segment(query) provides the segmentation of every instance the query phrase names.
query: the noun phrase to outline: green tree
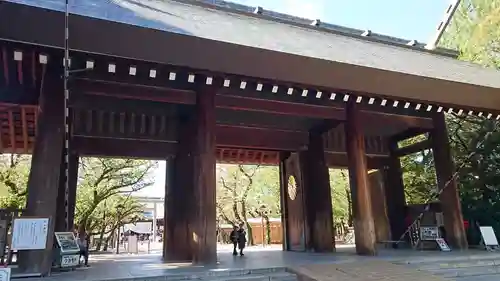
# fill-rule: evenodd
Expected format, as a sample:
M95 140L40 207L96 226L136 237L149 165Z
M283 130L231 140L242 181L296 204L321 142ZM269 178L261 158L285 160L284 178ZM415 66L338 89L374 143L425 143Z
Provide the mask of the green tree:
M342 221L348 224L352 224L352 211L348 171L343 169L330 169L329 171L331 194L332 200L333 216L336 224L338 224Z
M103 203L120 194L128 194L142 189L153 184L151 177L151 171L157 166L157 162L143 160L100 158L81 158L81 168L79 172L79 181L77 193L77 201L75 215L76 223L79 227L80 231L86 231L94 235L98 225L102 225L102 221L106 214L103 211Z
M27 187L27 183L30 167L31 156L26 155L8 154L0 155L0 208L6 208L23 209L26 203Z
M499 172L500 168L500 134L497 129L497 122L469 116L448 116L448 124L453 152L457 165L461 167L459 174L460 194L462 202L462 208L465 218L479 223L493 226L497 232L500 231L500 208L499 204L500 184ZM460 59L498 69L500 65L499 47L500 39L500 0L467 0L462 2L444 36L441 45L459 50ZM471 152L476 152L473 156L469 157Z
M248 218L263 217L265 221L267 242L270 243L270 217L280 217L280 207L279 176L278 167L272 166L238 165L218 165L217 202L217 209L219 221L234 225L242 222L246 223L247 230L249 239L248 244L253 246L252 227L248 222Z

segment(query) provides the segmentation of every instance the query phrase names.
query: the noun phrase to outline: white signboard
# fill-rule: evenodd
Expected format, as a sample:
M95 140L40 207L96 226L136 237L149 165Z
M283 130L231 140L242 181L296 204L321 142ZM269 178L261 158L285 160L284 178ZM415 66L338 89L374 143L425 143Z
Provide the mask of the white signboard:
M16 218L14 220L12 234L12 240L11 244L12 250L38 250L46 248L48 231L49 222L49 218Z
M443 238L440 238L436 239L436 242L441 251L445 251L446 252L451 251L451 250L446 242Z
M439 228L437 227L420 227L420 236L422 241L434 241L439 238Z
M498 243L497 238L493 229L491 226L480 226L480 231L482 236L483 242L485 245L486 246L498 246Z
M11 279L11 268L6 268L2 267L1 269L0 267L0 281L10 281Z
M132 235L128 237L128 253L132 253L137 254L138 252L138 241L137 236L133 235Z
M61 267L73 267L78 265L79 264L80 256L79 254L75 255L65 255L61 256Z
M79 252L80 250L76 239L73 233L71 232L55 232L55 236L58 243L61 251L62 253L75 252Z

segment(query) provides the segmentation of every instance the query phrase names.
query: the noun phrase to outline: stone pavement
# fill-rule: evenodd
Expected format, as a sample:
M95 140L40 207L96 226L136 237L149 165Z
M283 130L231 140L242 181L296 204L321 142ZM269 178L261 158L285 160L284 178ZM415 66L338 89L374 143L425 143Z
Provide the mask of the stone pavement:
M370 281L374 280L383 281L396 281L400 280L411 281L445 281L446 279L432 275L432 274L407 267L402 265L398 265L385 261L371 260L339 264L313 264L294 267L290 270L297 275L299 281Z
M260 275L257 279L250 278L245 280L259 280L264 275L283 273L285 269L307 265L329 264L333 268L361 273L379 272L377 268L394 268L396 273L404 269L408 270L434 273L448 280L473 281L500 280L500 273L495 273L499 267L490 264L492 260L500 260L500 254L490 253L482 251L451 252L447 253L433 251L421 252L410 250L380 250L378 257L363 257L355 255L353 247L346 247L337 249L337 253L327 254L296 252L281 252L281 246L269 247L250 247L244 257L232 257L231 248L223 245L219 250L218 256L219 264L211 266L198 266L187 263L173 263L165 264L161 262L161 254L159 250L154 250L152 254L130 255L126 254L116 255L111 254L91 256L91 267L78 269L71 272L56 273L50 277L42 279L37 278L25 279L27 281L93 281L110 279L127 280L168 280L191 279L205 280L209 277L219 280L228 280L227 276L239 276ZM486 272L489 276L483 280L481 272ZM487 266L482 268L478 267L471 268L474 264ZM367 262L380 262L377 264L367 264ZM385 280L399 280L393 278ZM414 280L406 278L400 280Z

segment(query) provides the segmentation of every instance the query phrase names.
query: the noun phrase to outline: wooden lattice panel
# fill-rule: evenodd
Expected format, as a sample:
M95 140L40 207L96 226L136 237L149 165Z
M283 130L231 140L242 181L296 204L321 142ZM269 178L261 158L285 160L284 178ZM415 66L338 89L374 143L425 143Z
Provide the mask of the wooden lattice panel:
M31 153L34 144L36 133L36 128L38 116L38 106L26 105L0 104L0 149L2 153Z
M216 155L218 163L237 164L251 164L274 165L279 165L279 152L275 151L250 150L246 149L225 148L217 148Z

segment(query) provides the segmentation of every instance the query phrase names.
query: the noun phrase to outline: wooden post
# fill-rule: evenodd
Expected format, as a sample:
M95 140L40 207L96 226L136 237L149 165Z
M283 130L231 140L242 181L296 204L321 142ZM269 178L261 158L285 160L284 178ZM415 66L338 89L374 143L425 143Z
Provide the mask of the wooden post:
M365 143L359 117L359 112L356 107L356 104L351 99L346 106L346 122L345 126L346 142L351 193L353 204L353 215L355 235L356 252L361 255L376 255L376 241L369 183L365 151Z
M331 193L328 168L325 164L323 142L320 132L310 132L308 150L300 154L301 167L304 181L304 187L306 211L309 235L310 239L310 247L316 252L333 252L335 248L334 244L333 221L333 215L331 197Z
M282 239L282 251L288 251L290 250L288 242L288 202L287 181L285 167L285 160L288 156L288 154L281 153L280 158L279 167L280 201L281 217Z
M383 170L376 170L369 173L368 177L371 190L371 196L372 208L374 216L375 231L376 235L377 242L386 241L391 240L389 220L388 218L386 202Z
M386 182L385 186L386 188L385 197L386 195L387 208L390 226L392 240L398 240L406 230L405 218L406 216L406 203L405 198L403 176L399 157L394 154L397 148L397 141L389 141L389 152L388 165L385 176Z
M209 88L202 88L197 92L196 117L195 127L196 133L193 150L194 154L194 168L193 172L194 184L194 194L191 206L194 210L193 225L194 227L192 235L193 243L193 262L213 263L217 262L216 219L216 160L215 151L216 147L215 138L215 127L216 123L215 114L215 93L213 89Z
M310 246L310 239L308 229L304 189L304 180L301 171L300 158L298 153L291 153L288 158L284 159L285 181L285 188L287 219L286 223L287 245L289 251L306 251Z
M193 202L193 159L191 151L192 147L192 122L180 123L179 141L176 156L168 159L166 163L166 179L164 213L163 255L163 259L167 262L178 261L191 261L193 258L191 221L193 217L193 209L191 204L186 204L186 202Z
M64 98L63 81L57 74L56 70L50 69L46 78L46 86L42 91L40 99L40 110L37 127L37 134L32 155L32 159L31 168L28 181L28 191L26 211L23 215L28 216L50 217L50 221L47 240L47 248L43 250L26 251L21 253L19 263L22 272L27 274L34 273L40 273L45 276L50 272L52 261L52 253L54 237L55 218L57 207L57 197L62 159L64 131Z
M441 193L440 200L443 213L443 217L446 233L446 238L451 247L463 250L468 248L468 243L464 226L460 200L456 180L452 178L455 170L453 160L451 154L446 124L444 114L439 114L433 117L434 128L431 132L431 136L436 173L439 190L445 190Z

